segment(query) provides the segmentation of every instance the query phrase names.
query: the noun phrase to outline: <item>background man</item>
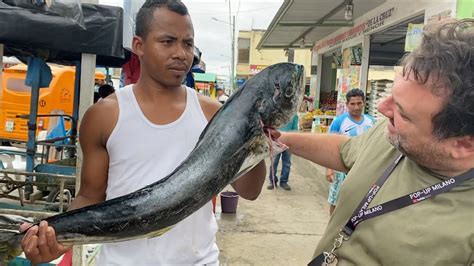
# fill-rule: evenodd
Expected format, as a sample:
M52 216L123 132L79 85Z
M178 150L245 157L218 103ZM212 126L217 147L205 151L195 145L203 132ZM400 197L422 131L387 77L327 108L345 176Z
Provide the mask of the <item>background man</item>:
M217 98L220 103L223 104L226 102L229 97L227 96L222 88L218 87L216 87Z
M335 134L344 135L350 137L355 137L365 132L374 125L374 119L369 115L363 113L365 102L365 95L363 91L359 89L352 89L346 93L346 100L347 112L335 118L331 124L329 131L330 133ZM345 173L336 171L336 173L331 169L328 168L326 175L327 179L331 184L329 190L328 201L330 205L330 215L334 211L340 188L345 177Z
M282 168L280 178L280 187L286 190L291 190L291 188L288 184L289 176L291 169L291 154L289 150L286 150L281 153L276 155L273 161L273 165L271 167L269 171L269 180L270 184L267 187L267 189L273 189L278 183L278 178L276 175L276 173L280 159L281 157L282 164ZM278 130L286 132L294 131L298 131L298 116L295 114L290 122L285 125Z

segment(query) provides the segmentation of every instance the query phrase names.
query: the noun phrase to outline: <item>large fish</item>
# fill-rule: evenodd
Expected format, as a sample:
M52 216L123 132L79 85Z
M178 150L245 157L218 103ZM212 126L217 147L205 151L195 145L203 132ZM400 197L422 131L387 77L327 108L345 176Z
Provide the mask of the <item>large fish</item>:
M50 217L45 219L55 230L59 242L67 245L115 242L139 238L159 236L210 201L213 196L217 194L249 168L244 165L246 158L256 157L268 151L268 140L265 136L264 127L277 128L289 121L303 99L304 81L304 66L288 63L280 63L268 67L246 82L242 88L229 98L214 116L202 133L196 146L186 159L171 173L161 180L129 194L97 204ZM0 233L0 262L21 252L19 245L23 234L15 230L6 230Z

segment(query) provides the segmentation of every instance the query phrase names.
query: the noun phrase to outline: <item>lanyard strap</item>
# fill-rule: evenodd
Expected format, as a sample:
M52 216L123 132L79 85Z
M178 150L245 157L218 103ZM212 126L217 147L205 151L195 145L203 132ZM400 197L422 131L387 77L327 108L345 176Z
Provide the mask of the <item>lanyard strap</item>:
M400 155L383 173L369 190L364 198L355 210L350 218L336 239L333 247L330 252L324 252L315 258L308 264L309 266L334 263L336 260L335 250L339 248L343 242L348 240L356 228L358 224L365 220L379 216L405 207L425 200L450 190L465 181L474 177L474 168L462 174L421 189L398 198L375 206L369 209L367 208L395 168L403 158L404 156Z
M404 156L400 155L385 171L377 181L370 189L342 230L347 236L351 236L357 225L363 221L412 205L448 191L469 179L474 177L474 168L462 174L440 182L400 197L396 199L377 205L371 208L367 208L371 202L394 169Z

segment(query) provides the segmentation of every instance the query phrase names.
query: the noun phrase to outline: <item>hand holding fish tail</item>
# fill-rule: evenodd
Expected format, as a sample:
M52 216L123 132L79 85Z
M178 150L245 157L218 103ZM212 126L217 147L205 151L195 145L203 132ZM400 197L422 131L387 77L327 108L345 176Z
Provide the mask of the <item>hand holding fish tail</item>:
M43 221L38 225L31 226L30 224L25 223L20 226L20 231L27 230L21 242L21 246L24 251L27 258L35 265L40 263L49 262L59 257L70 249L72 247L67 247L62 245L57 242L56 235L54 229L48 225L47 221Z

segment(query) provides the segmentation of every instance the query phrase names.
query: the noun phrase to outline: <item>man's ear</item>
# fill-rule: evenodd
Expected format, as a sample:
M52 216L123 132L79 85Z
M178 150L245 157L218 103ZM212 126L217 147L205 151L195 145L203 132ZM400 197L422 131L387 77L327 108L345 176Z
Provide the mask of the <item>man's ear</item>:
M143 51L143 43L144 41L142 37L138 36L135 35L132 40L132 47L133 53L140 57L142 56L144 52Z
M455 159L468 159L470 158L474 159L474 136L464 136L462 137L458 137L453 140L453 144L451 152L451 156Z

